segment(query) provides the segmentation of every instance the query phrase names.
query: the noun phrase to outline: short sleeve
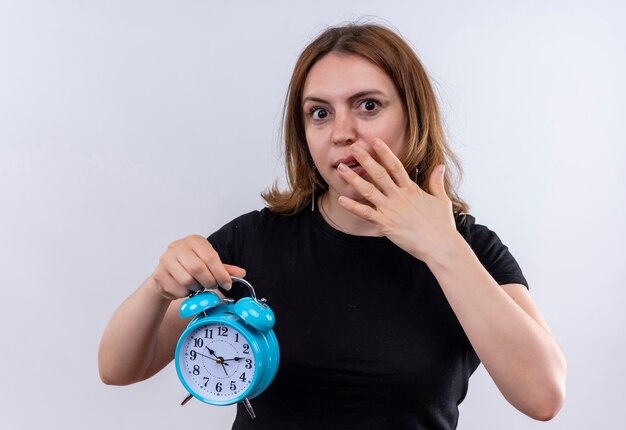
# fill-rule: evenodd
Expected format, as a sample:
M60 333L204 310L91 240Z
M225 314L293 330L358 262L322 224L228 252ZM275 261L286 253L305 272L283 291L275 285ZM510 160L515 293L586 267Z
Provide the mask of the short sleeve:
M528 283L519 265L509 250L507 246L503 244L497 234L485 226L476 223L474 217L470 215L459 215L457 218L457 229L463 236L475 253L481 263L496 281L499 285L512 284L521 284L529 288Z

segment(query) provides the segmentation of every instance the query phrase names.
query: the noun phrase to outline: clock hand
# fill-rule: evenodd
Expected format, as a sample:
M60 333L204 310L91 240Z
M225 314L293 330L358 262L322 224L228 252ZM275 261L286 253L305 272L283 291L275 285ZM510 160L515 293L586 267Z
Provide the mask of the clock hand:
M219 358L218 356L217 359L203 354L198 352L196 352L197 354L202 356L203 357L210 359L213 361L218 362ZM229 365L228 363L224 363L224 365L228 366ZM222 361L225 361L223 358Z
M216 356L214 350L210 349L207 345L207 347L205 347L209 352L212 355L217 359L218 359L220 358Z
M239 361L245 359L242 357L234 357L236 358L224 359L224 361L233 361L233 360L238 362Z
M227 371L225 367L224 359L221 357L217 357L215 354L215 352L207 346L208 347L205 347L210 353L212 355L215 357L216 357L216 363L221 365L227 377L228 376L229 376Z

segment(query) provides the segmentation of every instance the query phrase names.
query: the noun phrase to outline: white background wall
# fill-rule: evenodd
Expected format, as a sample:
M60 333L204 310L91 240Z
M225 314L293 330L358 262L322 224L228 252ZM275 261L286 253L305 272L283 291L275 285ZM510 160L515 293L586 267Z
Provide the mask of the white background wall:
M125 1L15 1L0 1L0 283L4 303L0 317L0 428L109 429L196 427L228 430L235 411L194 403L179 407L184 392L171 365L148 382L128 387L105 387L98 378L96 358L100 335L113 310L152 271L168 242L191 233L208 234L240 213L261 207L260 191L282 175L277 133L287 81L299 51L326 25L373 14L390 22L412 43L437 85L452 145L463 160L466 174L462 191L478 221L497 231L522 265L535 298L561 344L569 362L568 401L559 416L547 424L531 421L507 404L482 367L472 378L468 397L461 407L460 429L561 429L618 428L623 420L626 350L624 216L625 207L626 9L621 1L445 1L383 2L366 0L297 2Z

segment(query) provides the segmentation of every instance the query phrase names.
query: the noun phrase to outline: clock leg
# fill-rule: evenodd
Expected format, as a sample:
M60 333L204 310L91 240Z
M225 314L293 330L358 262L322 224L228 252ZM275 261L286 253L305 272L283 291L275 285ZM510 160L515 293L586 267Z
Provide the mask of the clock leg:
M250 415L252 419L256 419L256 415L248 398L246 398L248 397L244 398L243 403L246 409Z
M191 395L193 394L188 394L188 396L181 402L181 406L186 404L189 400L191 400L193 396Z

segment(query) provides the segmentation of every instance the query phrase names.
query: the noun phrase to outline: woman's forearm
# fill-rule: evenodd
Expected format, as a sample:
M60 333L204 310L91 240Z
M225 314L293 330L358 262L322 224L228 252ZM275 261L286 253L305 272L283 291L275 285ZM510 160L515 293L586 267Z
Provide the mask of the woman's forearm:
M539 316L535 319L500 286L496 282L482 265L467 242L459 235L448 242L447 246L426 262L438 281L446 297L477 354L500 390L510 403L524 413L536 419L546 420L552 418L559 410L564 399L566 366L564 358L555 340Z
M129 298L124 301L113 315L105 330L100 343L98 360L100 376L104 383L116 385L125 385L142 380L154 358L159 328L169 305L170 301L159 295L153 285L154 281L150 276Z

